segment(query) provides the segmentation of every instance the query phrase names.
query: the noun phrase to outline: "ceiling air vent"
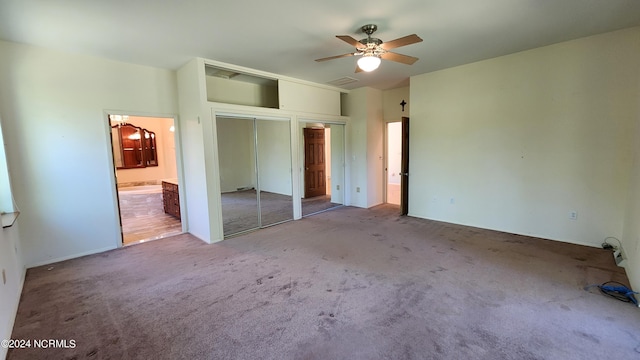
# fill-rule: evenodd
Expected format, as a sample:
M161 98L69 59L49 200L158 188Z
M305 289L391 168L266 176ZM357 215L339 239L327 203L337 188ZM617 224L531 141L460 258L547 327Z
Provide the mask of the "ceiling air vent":
M225 79L230 79L240 74L232 71L224 70L220 70L216 72L211 75L213 76Z
M341 77L343 78L336 79L329 82L327 84L335 86L341 86L349 84L358 81L358 79L350 77Z
M225 79L230 79L238 75L239 75L239 73L232 71L229 70L212 67L206 66L205 69L206 75L217 77Z

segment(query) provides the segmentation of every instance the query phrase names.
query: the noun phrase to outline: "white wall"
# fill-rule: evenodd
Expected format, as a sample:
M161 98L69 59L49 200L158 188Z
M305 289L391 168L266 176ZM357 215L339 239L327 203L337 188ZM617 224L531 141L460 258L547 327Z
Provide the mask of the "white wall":
M366 110L367 88L352 90L348 95L343 97L343 106L345 114L350 117L349 127L350 141L350 157L348 161L351 170L350 177L351 195L349 205L366 208L368 200L366 194L368 181L367 164L367 115Z
M623 235L621 239L624 255L627 259L626 266L626 271L632 288L636 291L640 291L640 95L639 93L637 103L638 109L636 123L636 127L634 131L634 146L633 151L634 157L632 171L630 179L630 190L627 198L626 215L624 219L624 226ZM615 244L615 240L610 242Z
M410 180L410 215L576 243L599 246L606 236L621 237L633 151L633 130L638 114L638 75L640 60L640 27L558 44L436 72L411 77ZM569 220L570 211L577 211L577 220Z
M383 130L382 91L371 88L360 88L352 91L345 98L344 110L350 118L350 130L351 158L349 162L351 169L351 205L368 208L383 203L383 169Z
M181 207L181 217L186 224L188 232L206 242L222 239L222 219L217 207L211 207L211 196L215 197L219 201L219 188L211 190L211 181L207 182L207 175L219 178L219 174L211 172L205 164L210 163L217 164L216 151L212 150L213 146L205 144L205 125L212 121L211 108L204 106L206 99L205 67L202 59L197 58L191 60L180 68L177 73L179 107L180 115L177 130L182 146L182 163L184 179L180 197ZM211 126L208 130L213 130L210 140L215 139L215 127ZM220 184L217 180L213 185Z
M33 266L118 247L119 234L108 122L104 110L121 110L125 112L163 114L171 115L177 113L176 72L54 51L42 48L0 41L0 110L6 137L7 154L16 201L21 211L18 224L25 265Z
M323 86L317 86L284 80L280 79L278 82L279 108L287 111L297 111L311 113L332 115L339 116L341 111L340 92L333 88L327 88Z
M175 144L174 132L168 131L173 124L173 118L142 117L136 116L129 116L128 123L146 129L155 133L156 137L156 146L158 162L158 166L152 166L143 168L123 169L116 170L118 184L124 184L134 182L157 181L164 179L172 179L177 177L177 169L175 153L176 149Z

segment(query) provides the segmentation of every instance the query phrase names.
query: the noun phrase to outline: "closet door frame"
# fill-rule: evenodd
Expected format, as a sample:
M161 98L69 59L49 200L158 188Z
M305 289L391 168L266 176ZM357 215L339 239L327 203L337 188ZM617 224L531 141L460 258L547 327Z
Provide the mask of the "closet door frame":
M211 214L218 214L217 219L219 235L221 239L242 234L251 231L285 222L283 221L266 225L262 225L262 212L260 195L261 189L259 172L258 135L258 131L257 127L258 121L272 121L287 122L289 125L289 144L290 170L295 168L294 165L296 161L294 149L294 139L292 135L292 130L295 120L293 116L275 116L253 113L218 111L212 109L212 134L214 142L214 157L216 165L215 173L218 175L214 177L216 184L213 188L216 189L215 201L217 206L217 211ZM256 228L247 229L233 234L224 235L224 226L222 210L222 201L220 181L220 163L218 143L218 135L217 125L218 117L242 120L251 120L253 124L254 166L256 186L256 193L258 224ZM296 192L296 178L293 171L290 171L290 176L292 199L291 203L292 207L292 218L285 221L296 220L296 202L299 201Z

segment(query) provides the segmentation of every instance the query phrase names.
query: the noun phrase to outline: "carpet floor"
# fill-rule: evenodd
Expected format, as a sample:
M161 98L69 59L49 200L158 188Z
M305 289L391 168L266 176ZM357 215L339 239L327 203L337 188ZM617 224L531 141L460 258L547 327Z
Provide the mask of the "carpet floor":
M42 339L75 340L75 348L9 349L8 359L435 359L640 359L640 309L583 287L612 280L628 283L623 271L615 266L611 251L420 219L398 216L396 206L381 206L371 209L344 207L208 245L186 234L27 270L12 339Z

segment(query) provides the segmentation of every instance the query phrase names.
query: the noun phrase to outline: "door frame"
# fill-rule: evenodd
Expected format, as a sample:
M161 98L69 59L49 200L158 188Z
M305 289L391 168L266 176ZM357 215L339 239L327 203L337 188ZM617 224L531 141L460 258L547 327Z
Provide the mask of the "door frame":
M346 205L350 204L350 197L349 186L350 176L348 171L349 167L348 163L349 149L347 148L349 132L349 127L347 122L308 118L306 117L297 117L295 127L297 146L297 155L299 159L299 170L298 175L300 180L299 187L299 199L298 203L300 207L300 212L301 218L312 214L302 216L302 201L304 198L304 170L304 138L303 129L310 124L319 124L326 128L327 125L338 125L343 127L342 135L339 139L335 137L334 132L331 132L331 143L338 141L342 143L343 152L341 161L342 173L342 181L343 189L341 205ZM333 180L334 175L332 172L332 188L335 183ZM332 151L332 157L335 155ZM331 162L333 165L333 158Z
M384 200L387 204L388 194L388 168L389 164L388 147L389 136L388 131L388 123L402 123L402 140L401 173L401 186L400 215L408 215L408 202L409 204L408 193L409 189L408 182L409 147L409 117L403 117L399 120L388 120L384 122L384 134L383 149L384 153L383 182Z
M303 175L304 192L303 194L304 198L319 196L327 194L326 188L327 186L326 181L327 173L327 169L325 156L326 152L326 135L325 128L314 128L316 127L309 128L305 127L303 130L303 146L304 150L303 152L304 156L303 159L302 164L304 168ZM307 153L307 143L308 139L307 133L315 132L318 131L322 131L323 141L322 155L324 160L322 164L323 170L323 177L325 178L323 181L323 193L314 196L310 196L308 184L310 179L309 178L307 170L308 161Z
M409 165L409 152L410 146L409 142L410 138L410 117L402 117L402 142L401 171L401 211L400 215L404 216L408 215L409 197L409 176L410 172Z
M173 114L150 113L146 112L103 109L103 121L105 132L105 139L107 147L107 163L110 167L109 171L110 175L110 187L112 194L112 205L114 217L114 227L118 229L116 237L114 241L117 248L123 247L123 232L121 220L120 204L119 199L117 183L115 160L113 154L113 149L111 125L109 115L125 115L137 117L145 117L173 119L175 148L176 166L177 177L180 184L184 184L184 178L182 148L180 133L180 125L177 115ZM186 198L184 186L180 186L178 191L181 211L181 221L182 233L187 233L187 223L188 215L185 200Z

